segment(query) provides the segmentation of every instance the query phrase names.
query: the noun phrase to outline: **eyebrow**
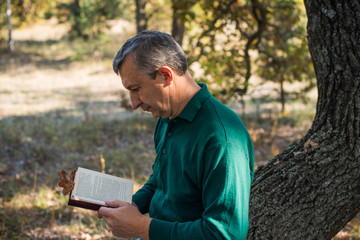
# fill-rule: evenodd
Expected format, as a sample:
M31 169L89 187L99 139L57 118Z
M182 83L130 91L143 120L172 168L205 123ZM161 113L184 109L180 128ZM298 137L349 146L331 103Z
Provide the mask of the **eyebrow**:
M139 84L135 83L137 84L132 84L128 86L123 86L127 89L130 90L139 86Z

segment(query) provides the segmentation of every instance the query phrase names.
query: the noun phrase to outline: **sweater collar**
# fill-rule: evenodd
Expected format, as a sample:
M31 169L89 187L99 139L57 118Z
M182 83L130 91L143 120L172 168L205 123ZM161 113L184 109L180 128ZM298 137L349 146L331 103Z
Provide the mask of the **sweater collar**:
M209 92L207 87L206 84L200 83L198 84L201 88L192 98L188 103L180 114L175 118L174 119L180 118L189 121L187 122L191 122L195 117L199 111L201 107L207 98L211 96L210 92Z

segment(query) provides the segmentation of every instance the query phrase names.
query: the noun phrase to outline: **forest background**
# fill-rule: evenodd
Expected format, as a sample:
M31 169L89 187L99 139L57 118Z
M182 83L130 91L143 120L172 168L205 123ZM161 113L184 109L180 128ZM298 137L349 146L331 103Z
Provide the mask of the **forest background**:
M147 114L131 110L127 94L119 79L111 70L112 58L127 38L144 29L150 29L168 32L182 45L188 57L191 71L196 81L207 83L212 93L239 114L251 135L255 150L256 167L261 167L287 147L291 143L301 138L311 125L315 113L317 92L315 76L307 46L305 9L302 1L278 0L271 1L243 0L233 1L155 0L147 1L115 0L111 1L91 0L5 0L0 2L0 221L0 238L11 239L44 238L111 239L112 235L105 225L93 212L69 207L57 184L58 178L57 172L63 169L69 171L81 166L132 179L136 182L136 188L140 187L151 173L151 168L155 155L152 136L156 120ZM360 217L356 216L334 239L360 239Z

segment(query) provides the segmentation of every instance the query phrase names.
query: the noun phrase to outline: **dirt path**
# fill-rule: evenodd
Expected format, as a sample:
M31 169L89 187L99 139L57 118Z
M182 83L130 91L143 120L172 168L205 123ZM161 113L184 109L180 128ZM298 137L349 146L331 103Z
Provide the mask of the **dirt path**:
M1 54L0 59L0 101L0 119L4 117L35 114L61 110L71 111L84 110L96 110L90 107L94 104L104 107L96 111L104 112L104 111L117 113L123 111L117 103L121 100L120 95L123 89L120 78L113 73L111 66L111 60L107 57L102 57L98 51L94 51L93 55L84 61L71 61L73 53L71 47L64 47L60 39L66 35L70 28L68 24L59 24L55 19L50 19L24 29L14 29L13 36L17 50L12 54ZM116 36L122 33L124 28L132 25L124 20L109 20L110 29L106 30L107 34ZM47 40L57 41L53 44L43 44Z

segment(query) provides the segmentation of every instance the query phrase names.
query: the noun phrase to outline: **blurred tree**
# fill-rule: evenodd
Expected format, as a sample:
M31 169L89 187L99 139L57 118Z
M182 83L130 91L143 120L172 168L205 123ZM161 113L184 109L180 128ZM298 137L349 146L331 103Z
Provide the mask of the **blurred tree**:
M64 1L60 2L57 6L58 10L58 19L65 19L71 23L70 38L80 37L84 39L88 39L90 37L97 37L107 27L106 20L121 16L125 19L129 19L129 13L127 9L132 9L132 5L129 1L115 0L74 0L69 3Z
M41 18L45 18L46 12L47 12L52 8L56 6L53 4L61 0L57 0L53 1L49 0L36 1L28 0L12 0L13 4L13 11L15 19L15 23L17 26L21 26L21 25L25 26L29 24L33 24L37 20Z
M140 32L147 29L148 17L145 10L146 5L148 1L142 0L135 0L136 4L136 18L137 32Z
M12 24L17 27L22 25L33 24L36 20L40 18L44 18L46 14L51 8L56 6L52 3L61 1L59 0L44 0L40 1L24 0L11 0L11 10ZM7 0L0 1L0 9L6 13ZM7 21L5 20L2 24L0 21L0 27L3 27Z
M171 33L174 38L180 45L181 46L182 45L185 32L185 23L186 21L190 21L194 17L193 13L190 9L199 1L195 0L172 0L172 8L173 12L172 17L172 33Z
M136 23L138 32L146 29L159 30L157 31L169 32L171 31L171 27L169 19L172 17L171 12L172 8L171 0L146 0L148 1L140 0L135 0L136 6Z
M128 20L133 20L133 11L135 7L132 0L43 0L39 1L27 0L12 0L12 22L13 26L18 27L34 23L39 19L47 19L54 16L61 22L69 21L72 28L70 34L71 37L80 37L85 38L94 37L101 33L106 27L106 20L118 17ZM6 13L6 1L0 1L0 6L1 12ZM0 21L0 29L5 28L7 21L5 18L4 21Z
M360 40L359 36L360 28L360 2L351 0L331 0L327 1L305 0L305 4L308 18L308 45L313 60L318 89L318 99L316 113L312 126L303 138L297 142L289 146L287 150L275 157L265 166L256 171L251 189L250 206L250 225L248 239L290 239L294 240L313 239L330 239L350 221L360 210L360 76Z
M244 17L240 14L238 18L242 21L236 20L236 28L240 30L241 35L239 35L244 37L246 42L244 50L244 57L245 67L246 71L245 76L243 83L240 87L235 85L230 89L232 93L237 93L243 106L243 111L245 111L245 104L243 100L243 97L247 92L249 85L249 81L251 77L252 73L252 63L250 53L250 51L258 49L258 44L262 41L262 37L266 28L268 24L268 19L267 21L268 14L268 10L265 4L256 0L251 0L251 15ZM256 25L256 30L250 30L249 34L247 28L254 29L253 25ZM244 22L245 24L245 29L244 26ZM251 16L250 20L249 16Z
M244 1L230 0L204 1L199 2L193 10L196 16L190 25L188 23L189 33L189 48L192 51L188 53L190 63L199 62L204 73L199 80L207 82L217 98L226 101L235 95L242 97L247 91L252 71L252 64L250 51L257 51L257 47L266 28L267 22L267 6L263 3L257 0ZM200 27L194 27L195 25Z
M70 37L80 37L86 39L90 37L96 37L101 31L101 29L105 29L105 21L106 19L109 1L89 0L74 0L69 6L70 11L69 18L72 27Z
M184 8L184 6L187 1L180 1L172 0L172 7L173 11L172 20L172 35L174 38L179 44L181 47L185 31L185 24L186 10L190 9L188 8Z
M24 26L33 24L38 18L43 18L45 14L51 6L55 0L44 0L40 1L24 0L11 0L11 3L6 0L0 2L0 12L1 10L0 19L0 40L4 39L8 39L8 34L5 34L5 27L7 31L10 26L7 24L9 23L8 16L9 11L7 10L7 6L11 7L10 8L11 14L11 29L13 29Z
M86 38L89 36L85 33L86 29L86 26L83 26L82 22L86 24L87 22L83 17L82 19L81 13L80 0L74 0L74 1L70 6L70 12L71 10L70 19L71 23L72 21L72 26L71 31L76 34L74 35L76 36L84 38ZM84 12L83 15L84 16L85 16Z
M7 2L4 1L0 1L0 29L4 26L5 26L7 22L6 19L6 15L7 7L5 3ZM1 36L0 34L0 38L1 40Z
M207 82L217 98L225 102L234 97L238 98L245 108L243 97L247 93L251 76L256 73L265 79L270 79L279 83L305 79L313 79L314 75L309 55L306 50L305 30L301 15L305 11L300 9L298 1L282 0L269 1L265 0L225 0L207 1L200 1L188 10L190 16L185 23L188 41L184 48L188 49L189 63L199 62L203 72L198 80ZM282 90L282 100L285 107L285 94ZM314 82L309 81L308 89L314 86ZM288 58L285 62L277 54Z
M279 0L271 3L272 6L269 8L268 29L263 35L263 40L259 45L259 58L257 59L258 67L257 72L265 81L269 80L280 84L280 98L282 115L285 117L286 113L285 109L286 95L284 87L285 82L293 83L295 82L308 81L308 86L301 90L308 91L315 87L314 74L310 55L307 49L307 45L305 23L305 17L302 13L299 4L292 0ZM299 92L301 89L297 89Z
M151 18L156 18L155 15L160 12L168 12L163 5L171 5L172 13L172 17L171 34L177 42L181 45L184 37L185 31L185 23L188 17L191 13L190 8L198 1L194 0L172 0L164 4L159 1L155 0L153 1L135 0L136 6L136 18L137 32L148 29L148 23ZM155 20L159 23L163 21L160 17ZM149 28L154 28L157 30L159 30L157 26L152 26ZM168 22L169 15L166 13L166 21Z
M12 33L11 16L11 1L9 0L7 0L7 9L6 13L7 11L8 28L8 49L11 51L15 50L14 49L14 43L12 37Z

